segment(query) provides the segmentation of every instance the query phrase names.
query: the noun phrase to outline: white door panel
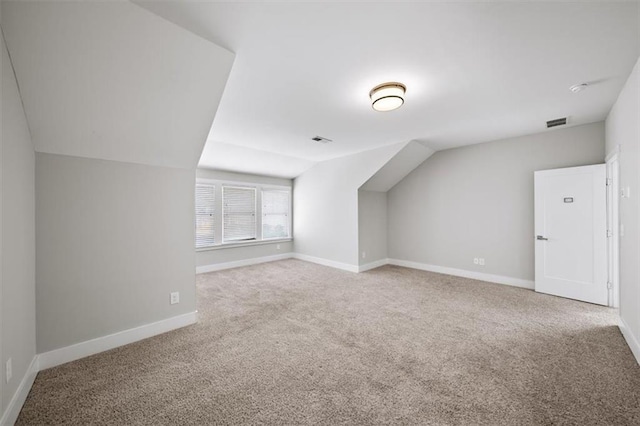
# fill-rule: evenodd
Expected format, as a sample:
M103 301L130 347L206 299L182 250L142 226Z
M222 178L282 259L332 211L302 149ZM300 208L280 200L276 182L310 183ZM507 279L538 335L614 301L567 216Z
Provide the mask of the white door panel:
M606 165L588 166L535 172L535 196L536 268L535 287L536 291L604 305L608 303L606 242Z

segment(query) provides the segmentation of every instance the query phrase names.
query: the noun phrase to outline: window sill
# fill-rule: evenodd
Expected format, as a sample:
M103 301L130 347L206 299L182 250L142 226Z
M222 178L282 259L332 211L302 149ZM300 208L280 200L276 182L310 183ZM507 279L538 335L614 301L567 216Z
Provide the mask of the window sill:
M252 246L264 245L271 244L277 244L294 241L292 238L285 238L283 239L274 239L255 241L225 243L218 245L210 247L197 248L195 252L202 252L207 251L241 247Z

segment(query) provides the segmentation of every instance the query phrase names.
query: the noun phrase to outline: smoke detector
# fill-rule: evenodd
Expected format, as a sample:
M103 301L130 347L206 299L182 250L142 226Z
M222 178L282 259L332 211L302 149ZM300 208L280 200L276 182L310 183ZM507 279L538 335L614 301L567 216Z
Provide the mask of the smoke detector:
M569 90L574 93L577 93L584 90L588 88L588 83L580 83L582 84L577 84L570 87Z

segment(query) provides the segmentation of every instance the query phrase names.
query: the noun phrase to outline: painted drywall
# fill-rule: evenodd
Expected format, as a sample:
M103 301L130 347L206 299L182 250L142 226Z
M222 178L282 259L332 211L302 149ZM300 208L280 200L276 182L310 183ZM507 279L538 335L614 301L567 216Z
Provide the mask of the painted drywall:
M202 168L198 168L196 172L197 178L210 179L233 182L238 182L253 183L273 185L286 186L291 187L293 183L292 179L274 177L232 172Z
M550 131L537 134L437 152L388 192L388 253L390 258L527 280L534 280L534 196L533 171L601 163L605 160L604 122ZM485 259L485 266L474 265L473 261L476 257Z
M411 141L373 175L360 189L370 191L386 192L398 183L412 171L432 155L436 152L420 141Z
M35 155L26 118L6 47L2 37L2 87L1 98L2 108L1 173L2 177L1 240L2 251L1 274L1 356L2 364L1 372L2 392L0 417L3 415L20 384L27 374L30 365L36 353L35 270ZM7 384L5 380L5 363L10 357L12 361L13 378Z
M376 172L407 144L401 143L390 146L367 151L361 153L322 162L305 172L294 180L294 249L297 254L330 261L356 268L359 264L358 245L358 189Z
M4 2L1 21L15 69L36 151L36 255L37 350L41 353L195 310L195 254L193 248L194 186L196 165L218 106L235 55L131 3L127 2ZM169 292L180 291L181 303L170 306Z
M238 52L238 59L210 139L320 161L414 138L424 138L439 149L539 132L545 120L570 114L575 123L581 124L604 120L639 52L637 3L607 0L587 1L448 1L444 0L400 1L180 1L134 0L160 15ZM371 111L368 94L372 87L386 81L399 81L407 85L406 101L401 110L388 114ZM570 85L583 81L597 82L577 97L567 90ZM316 132L336 141L326 146L308 141Z
M230 247L196 251L196 267L200 267L260 258L289 253L293 251L293 243L290 241L283 242L261 243L258 245L251 245L239 247ZM292 187L292 179L279 178L206 169L198 169L195 175L199 178L227 181L285 186Z
M234 58L234 54L128 1L52 2L21 2L3 3L2 25L13 60L36 150L42 152L172 167L195 168L221 99Z
M206 144L199 162L199 167L205 169L232 170L236 172L256 174L263 176L271 176L291 179L301 174L313 166L315 162L310 160L279 154L273 152L227 143L210 141Z
M2 228L3 216L2 214L4 193L3 188L3 165L4 125L0 129L0 310L3 303L2 291L3 285L2 275L3 253L3 246L2 242L3 236ZM2 65L6 62L6 48L4 38L1 34L1 27L0 29L0 36L2 47L2 63L0 63L0 84L4 85L4 81L7 67ZM0 374L0 420L4 415L5 411L3 395L4 395L4 382L2 374ZM4 360L2 340L3 327L2 315L0 311L0 364ZM3 104L6 102L3 88L0 92L0 127L2 124L2 118ZM0 12L2 6L0 1Z
M368 191L360 189L358 192L358 202L359 264L363 265L382 260L387 259L387 192L380 192Z
M640 342L640 209L639 205L640 171L640 60L635 66L630 76L612 109L606 121L606 144L608 153L615 151L619 145L619 180L620 188L629 188L631 197L620 198L619 208L621 232L624 227L624 233L620 232L620 316L635 338L636 342ZM640 356L636 351L636 357Z
M37 208L36 221L37 249L36 266L37 346L38 352L44 352L175 316L195 311L194 194L195 171L41 153L36 153L36 186ZM170 292L180 291L180 304L170 305Z
M253 260L288 254L293 252L293 241L282 241L280 242L274 242L263 244L250 245L239 247L232 247L222 248L200 251L196 252L196 268L204 269L206 272L206 267L211 266L229 263L234 264L238 262Z

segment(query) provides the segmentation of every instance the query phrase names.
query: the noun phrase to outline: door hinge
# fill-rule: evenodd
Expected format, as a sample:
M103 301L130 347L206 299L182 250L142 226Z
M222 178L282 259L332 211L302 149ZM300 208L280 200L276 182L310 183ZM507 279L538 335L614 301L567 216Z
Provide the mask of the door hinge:
M607 238L611 238L613 236L613 232L611 230L607 230L606 234L607 236Z
M612 179L610 178L606 178L606 186L611 186L612 184Z
M612 282L608 281L610 282L607 282L607 289L612 289L613 287L613 286Z

